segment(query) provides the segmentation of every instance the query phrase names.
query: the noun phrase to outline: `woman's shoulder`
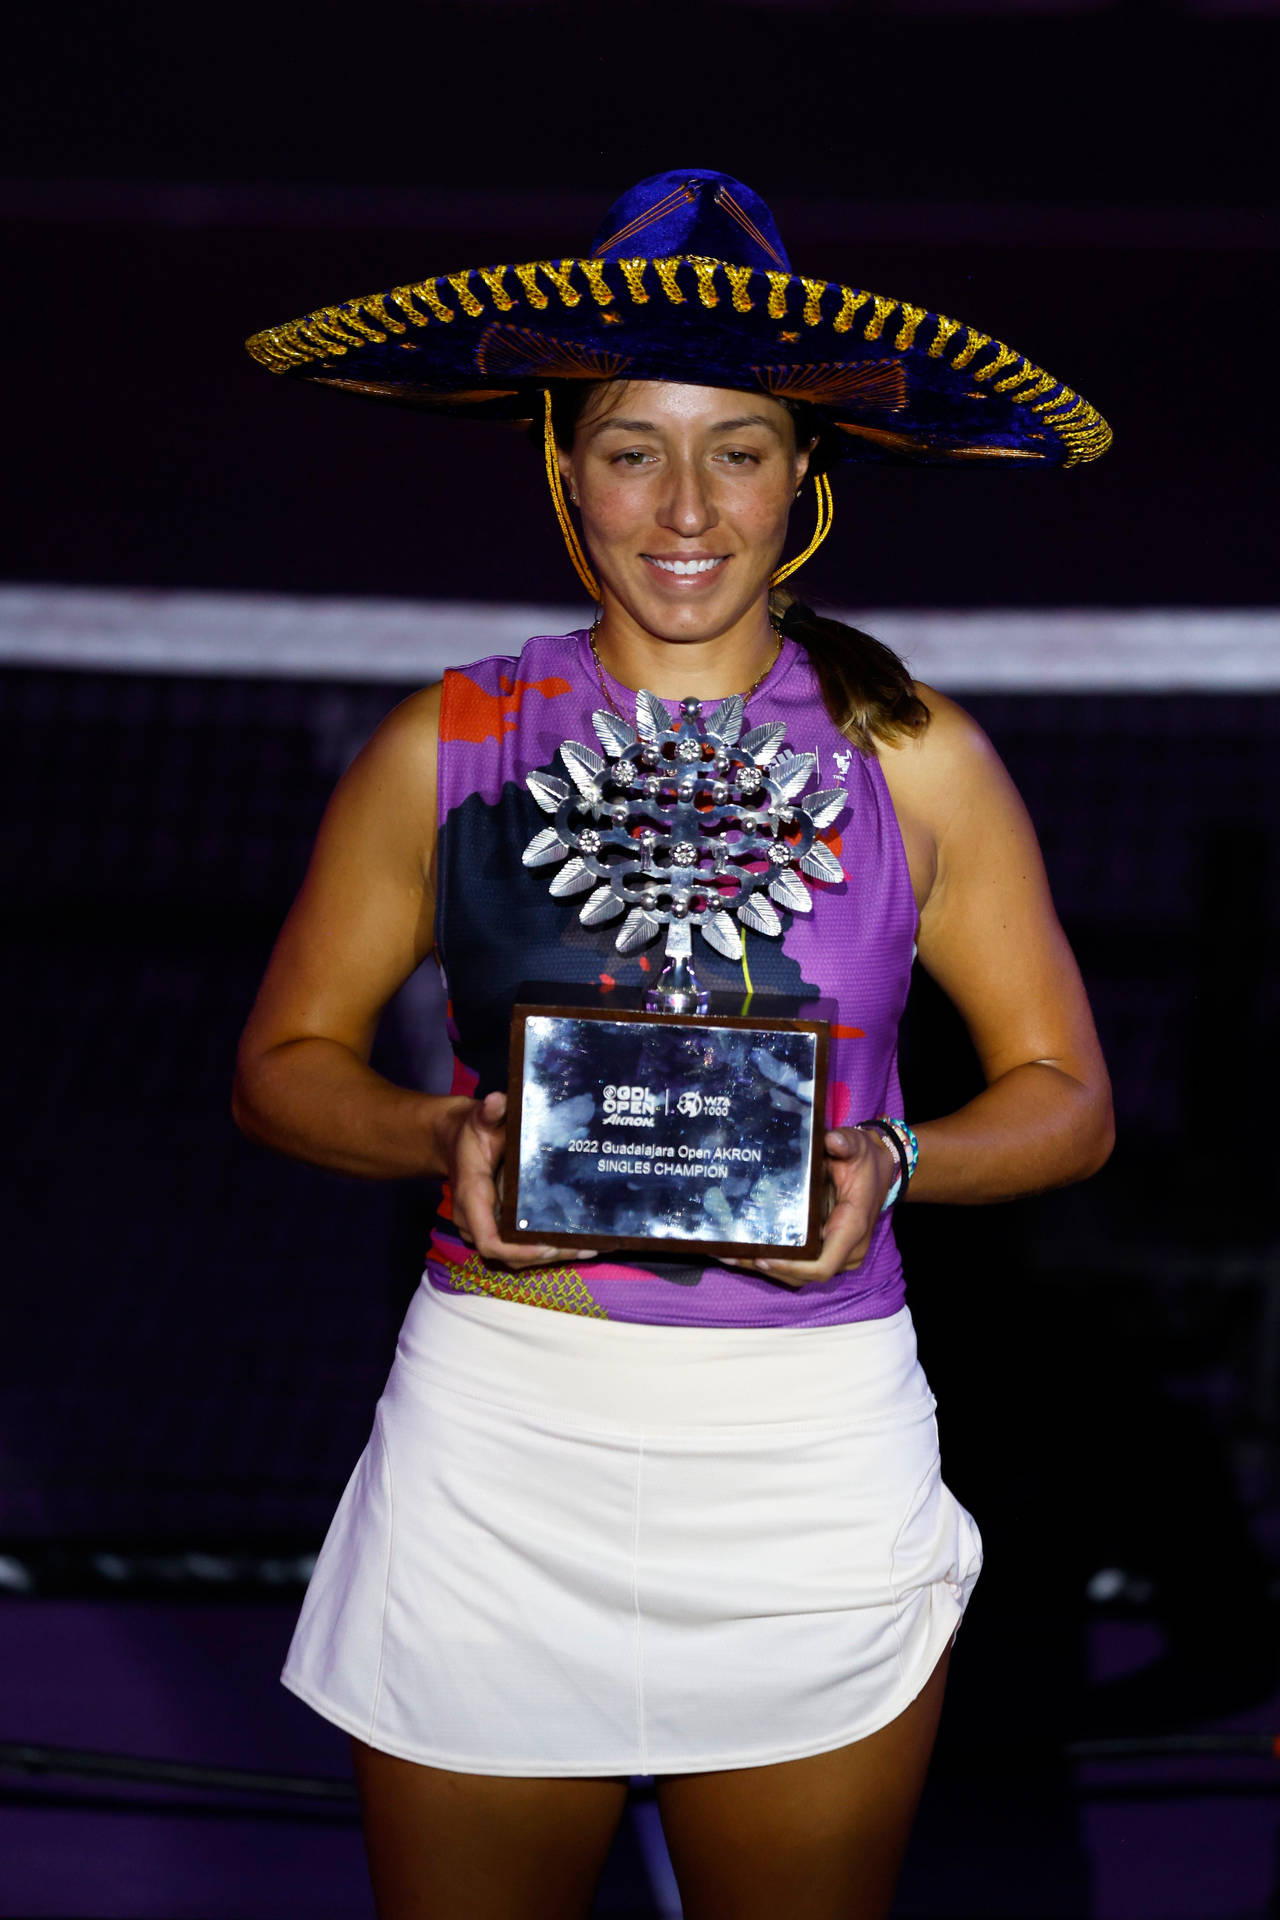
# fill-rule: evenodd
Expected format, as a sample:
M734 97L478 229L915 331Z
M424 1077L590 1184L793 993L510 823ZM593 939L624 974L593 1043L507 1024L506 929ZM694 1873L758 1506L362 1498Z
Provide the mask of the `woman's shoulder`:
M927 724L915 731L901 734L893 741L877 741L876 755L891 786L899 784L912 790L946 789L988 773L1001 764L991 741L977 720L961 705L932 686L916 681L913 690L928 712Z
M519 653L495 653L447 666L439 679L404 698L385 718L374 738L384 738L388 747L410 748L414 740L426 736L437 742L441 737L442 711L474 706L477 699L500 702L509 699L535 674L568 667L575 655L580 635L576 630L567 634L535 636L526 642Z
M465 680L490 690L500 690L517 680L541 673L571 670L578 659L580 646L586 629L575 629L563 633L533 635L521 644L518 652L496 651L474 660L458 663L447 668L444 678Z
M1025 808L1010 776L984 729L964 707L932 687L917 682L914 689L930 713L927 726L893 744L880 746L876 754L905 834L924 834L935 848L984 843L990 834L1027 826Z

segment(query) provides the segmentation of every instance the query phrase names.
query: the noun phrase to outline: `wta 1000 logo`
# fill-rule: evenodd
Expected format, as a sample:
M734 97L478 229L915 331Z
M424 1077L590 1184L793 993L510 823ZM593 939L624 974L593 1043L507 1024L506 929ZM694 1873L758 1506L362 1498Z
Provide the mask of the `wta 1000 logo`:
M726 1095L705 1095L697 1089L653 1089L638 1085L608 1085L603 1088L603 1126L624 1125L630 1128L656 1126L656 1116L674 1113L686 1118L706 1117L720 1119L729 1118L732 1100Z

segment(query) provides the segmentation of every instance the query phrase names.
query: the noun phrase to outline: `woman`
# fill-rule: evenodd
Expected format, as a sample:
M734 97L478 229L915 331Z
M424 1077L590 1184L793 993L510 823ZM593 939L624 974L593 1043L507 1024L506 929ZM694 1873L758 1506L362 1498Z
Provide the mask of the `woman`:
M1054 916L1033 831L1007 776L976 725L868 638L818 619L778 590L789 509L811 475L826 527L833 458L1077 462L1101 451L1109 435L1088 404L999 343L913 306L793 276L764 203L724 175L675 173L641 183L612 208L590 259L461 273L325 311L250 344L275 369L409 401L517 416L544 392L548 474L572 557L600 607L593 627L449 674L392 713L338 786L242 1041L235 1114L249 1135L310 1162L373 1178L444 1178L446 1196L371 1439L329 1532L286 1666L285 1682L352 1735L379 1914L542 1918L585 1915L633 1774L652 1773L687 1920L885 1915L937 1726L949 1649L981 1560L976 1528L939 1478L932 1399L918 1365L891 1228L901 1198L980 1203L1063 1184L1096 1170L1112 1142L1108 1082L1079 976ZM507 1024L522 978L638 986L648 960L566 910L521 856L543 819L526 783L602 712L626 719L641 687L667 701L743 694L749 728L777 722L849 796L825 843L841 869L781 931L698 960L706 985L823 992L837 1002L825 1143L830 1205L819 1259L698 1262L507 1244L496 1222L504 1149ZM902 1116L894 1042L914 950L966 1020L988 1083L961 1111L911 1128ZM448 1097L392 1087L367 1066L380 1010L435 944L448 975L456 1075Z

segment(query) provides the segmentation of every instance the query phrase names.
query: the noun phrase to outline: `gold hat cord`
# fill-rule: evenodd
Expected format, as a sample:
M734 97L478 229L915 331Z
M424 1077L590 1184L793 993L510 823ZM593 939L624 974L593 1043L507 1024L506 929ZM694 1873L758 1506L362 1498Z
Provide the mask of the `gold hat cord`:
M599 604L602 599L600 589L570 517L559 467L552 415L552 393L548 388L544 393L544 453L547 478L556 514L572 565L590 598ZM770 580L770 586L776 586L793 574L810 558L830 532L834 516L834 505L829 479L825 473L813 475L817 504L817 518L814 532L808 544L800 554L774 571Z
M824 472L813 476L814 487L817 498L817 519L814 532L808 544L800 554L774 571L770 579L771 587L778 585L799 569L813 554L826 538L832 527L834 516L834 504L829 478Z
M548 388L544 393L544 453L548 483L557 517L571 562L589 597L599 604L602 600L601 592L569 515L559 467L552 415L552 393Z

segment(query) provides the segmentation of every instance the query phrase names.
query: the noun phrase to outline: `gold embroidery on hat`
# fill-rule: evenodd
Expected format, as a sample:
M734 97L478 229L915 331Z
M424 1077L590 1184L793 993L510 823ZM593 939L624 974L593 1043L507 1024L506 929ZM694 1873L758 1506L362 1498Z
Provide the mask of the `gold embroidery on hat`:
M475 348L475 365L484 374L517 375L546 379L567 378L609 379L616 377L627 364L625 357L532 330L494 321L483 332Z
M310 357L286 346L283 340L286 329L275 328L264 330L246 340L247 350L256 360L270 371L281 372L302 359Z
M446 323L452 322L456 316L453 309L444 304L437 292L437 283L434 279L412 284L411 292L428 307L437 318Z
M722 184L717 187L714 198L717 204L722 205L758 245L782 266L783 257L726 186Z
M339 310L329 310L337 313L344 325L353 329L360 335L378 344L384 344L387 337L386 333L370 324L361 314L359 304L354 302Z
M617 263L623 272L630 295L634 303L641 304L646 303L650 296L643 283L644 269L649 263L645 258L622 258Z
M476 317L483 312L483 304L468 287L469 272L463 271L446 276L449 284L454 288L464 313L471 317Z
M1008 459L1028 460L1047 458L1044 453L1023 447L1010 447L999 445L985 445L977 444L969 446L939 447L934 450L938 456L954 460Z
M338 336L327 330L321 320L317 316L313 316L305 327L300 325L299 334L315 344L321 351L321 358L326 359L347 354L349 344L357 344L350 341L346 344L342 344L343 336Z
M339 309L328 307L309 316L307 324L320 332L322 336L331 337L345 346L357 346L361 344L361 335L349 321L348 316Z
M908 384L902 365L895 360L862 362L857 364L827 363L804 366L752 366L750 371L764 389L775 397L807 402L814 405L837 405L856 400L862 407L895 412L906 406L908 395Z
M786 297L792 276L784 272L769 270L767 274L770 289L767 307L768 316L772 319L784 319L787 315Z
M296 338L314 350L310 357L325 361L345 354L347 349L318 333L312 334L304 323L298 322L296 326Z
M517 265L514 269L518 278L525 289L529 303L537 309L545 309L549 303L546 295L537 284L536 271L536 264L525 263Z
M997 350L995 357L982 367L973 369L971 377L976 383L983 383L999 371L1022 357L1024 368L1026 364L1025 358L1001 343L995 342Z
M1020 356L1008 349L1002 349L1010 359L1020 360L1019 365L994 385L994 392L1004 393L1035 377L1040 371L1024 356ZM998 370L999 362L994 362L981 372L976 372L971 376L975 381L987 379Z
M716 261L693 257L692 262L696 275L698 296L703 306L709 309L718 307L719 295L714 280Z
M681 262L680 257L668 257L654 260L653 264L657 272L663 290L672 304L684 304L686 297L680 288L676 277L677 269Z
M608 1312L593 1296L576 1269L569 1266L519 1270L489 1268L473 1250L459 1267L446 1267L450 1290L485 1295L585 1317L609 1318Z
M571 308L576 307L580 302L582 294L572 285L571 270L576 263L572 260L562 260L557 264L546 261L538 263L542 271L552 283L565 305Z
M307 330L307 322L301 320L294 323L290 330L296 343L305 353L307 357L325 359L331 357L336 353L345 353L345 347L336 347L332 341L315 335Z
M246 344L249 351L259 362L274 372L283 372L289 368L323 356L314 346L301 340L298 335L298 323L294 322L281 327L264 330L249 339Z
M961 323L942 315L935 315L936 334L928 349L929 357L940 358L947 344L956 333L960 331Z
M477 269L480 278L489 291L495 307L500 311L509 311L516 303L503 284L503 275L508 271L507 266L500 266L490 268L481 268Z
M1046 373L1028 363L1025 370L1008 376L996 383L995 391L1006 393L1019 405L1025 405L1059 384L1052 375ZM1014 391L1028 378L1032 383L1021 391Z
M899 303L896 299L873 294L873 312L864 329L863 338L869 341L879 339L886 320Z
M825 281L801 276L801 283L805 290L806 297L803 312L803 321L806 326L814 326L819 324L821 319L821 299L827 285Z
M928 317L927 310L904 302L900 302L902 318L894 343L895 349L900 352L914 347L916 331L921 321Z
M1071 389L1065 386L1051 398L1034 403L1032 408L1068 450L1068 458L1063 462L1064 468L1094 460L1105 452L1113 437L1109 426L1091 405ZM1057 412L1065 406L1066 412Z
M832 323L835 331L843 333L851 329L854 317L859 309L871 296L865 292L844 287L842 304Z
M651 207L635 217L594 250L597 258L611 253L618 246L656 222L681 205L694 203L697 196L687 184L671 190Z
M752 311L754 304L749 295L748 288L753 269L747 266L721 262L731 287L734 310L741 313Z
M479 406L516 397L519 389L507 388L466 389L430 388L422 381L413 379L345 377L328 372L309 375L313 383L374 396L388 397L425 411L444 411L463 406Z
M426 315L422 314L413 303L412 295L414 290L407 285L392 290L389 296L406 315L412 324L419 328L427 326L429 322Z
M1081 413L1087 403L1071 389L1064 385L1058 394L1051 399L1036 404L1032 410L1046 419L1046 424L1057 426ZM1066 406L1070 411L1057 421L1050 421L1047 416L1059 406Z
M967 366L979 351L991 343L991 337L982 333L971 327L966 327L966 343L954 358L951 363L954 368L959 369Z
M588 284L589 290L597 305L603 308L607 306L613 301L614 295L605 277L601 263L594 259L579 259L577 264ZM605 318L616 319L615 315L609 315Z
M1085 463L1100 457L1111 444L1113 436L1110 428L1093 407L1086 403L1084 415L1079 423L1063 431L1060 436L1070 451L1070 457L1063 462L1064 468Z
M401 334L406 331L404 322L390 314L386 307L384 296L380 293L364 297L359 303L367 313L372 314L376 320L388 333Z

